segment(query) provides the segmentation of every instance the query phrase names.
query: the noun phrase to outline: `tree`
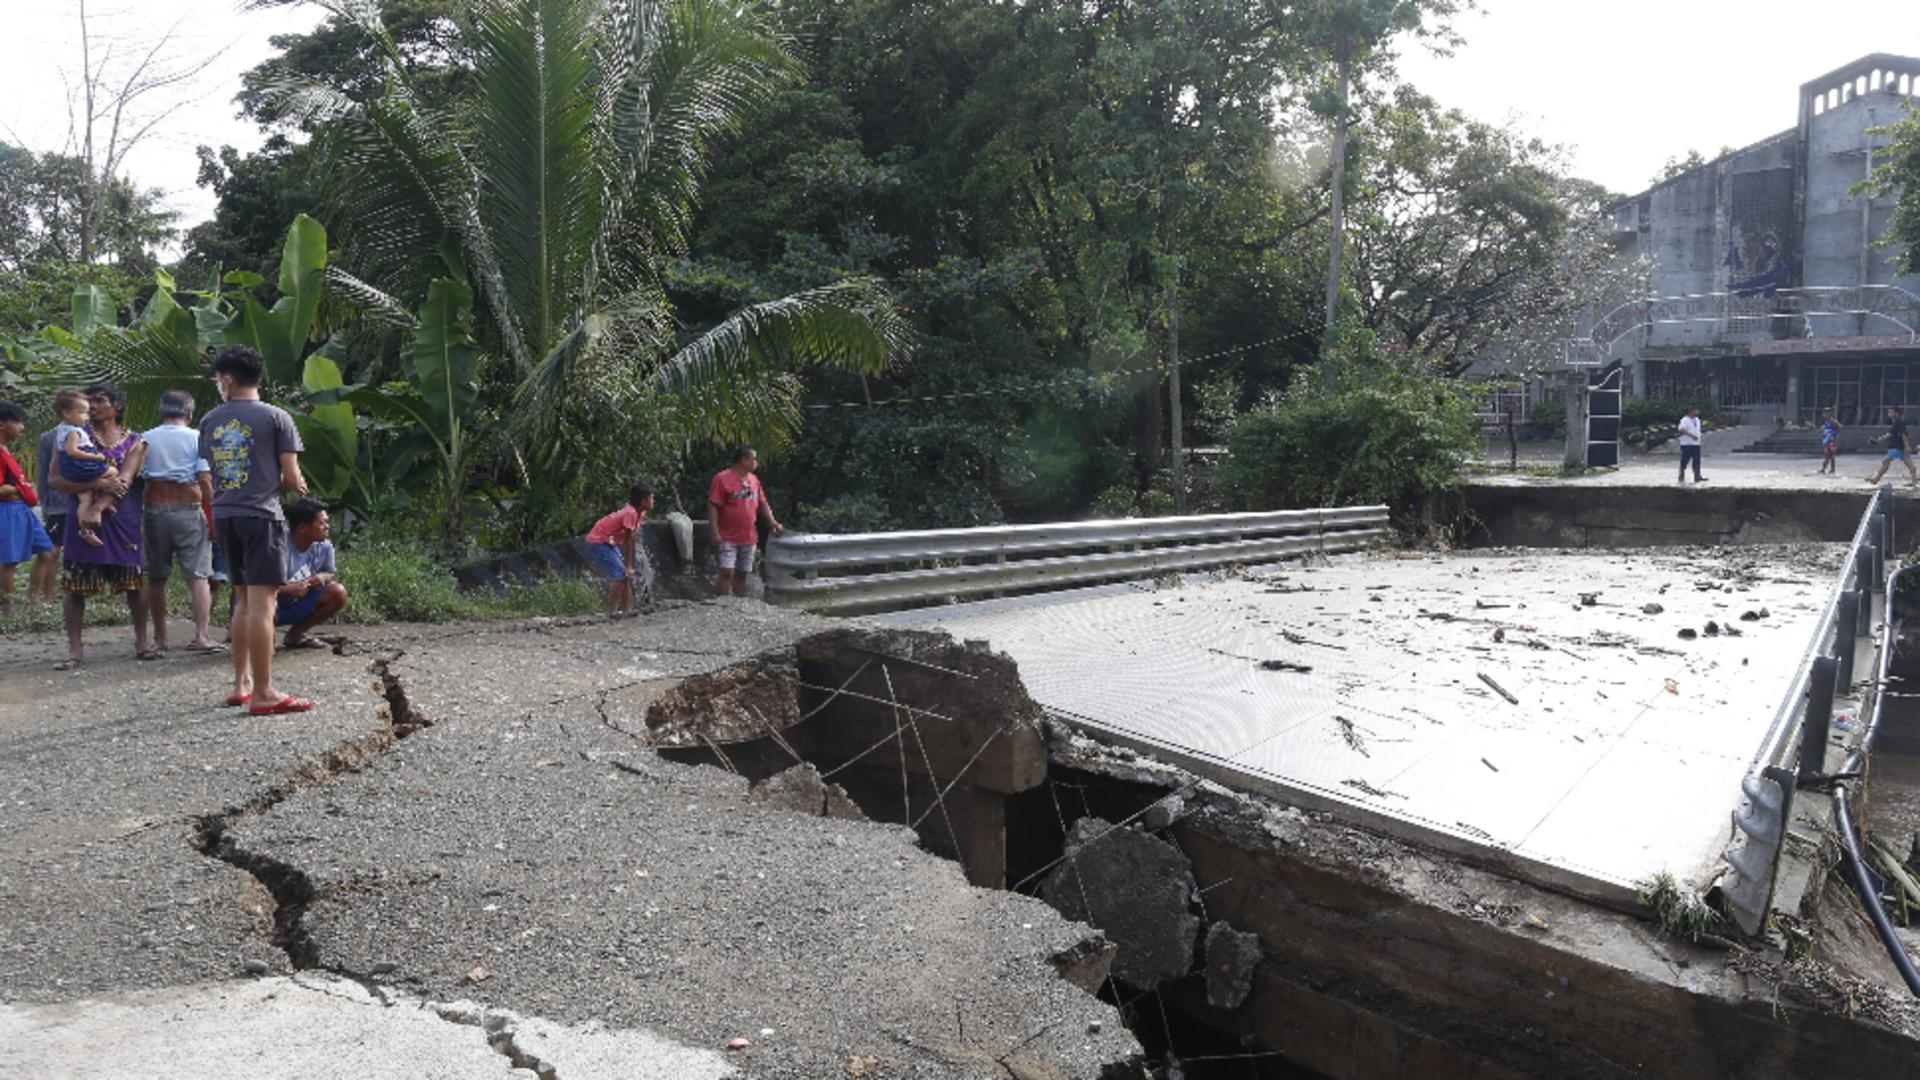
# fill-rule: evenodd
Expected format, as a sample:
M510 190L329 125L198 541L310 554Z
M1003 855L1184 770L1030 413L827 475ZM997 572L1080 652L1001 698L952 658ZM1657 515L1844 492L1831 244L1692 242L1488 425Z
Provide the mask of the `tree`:
M1889 253L1889 261L1902 274L1920 274L1920 112L1909 106L1896 123L1872 130L1873 135L1887 140L1886 146L1875 153L1876 162L1872 173L1854 194L1896 200L1887 225L1877 244Z
M347 260L366 280L334 274L339 287L368 311L403 310L393 293L421 287L423 269L474 284L481 350L499 359L502 393L492 405L515 420L517 451L564 483L588 465L574 436L626 416L651 388L671 387L684 407L677 415L697 433L725 439L780 432L798 420L793 383L776 375L790 363L826 363L874 373L906 346L904 326L872 284L855 280L755 304L682 343L662 284L666 261L683 252L713 142L729 133L799 70L783 39L754 14L713 0L505 0L482 8L471 39L473 98L457 110L437 110L415 91L402 53L370 5L327 5L373 42L384 71L382 90L365 100L313 80L293 80L279 89L277 114L314 128Z
M1314 108L1332 124L1329 235L1324 311L1326 329L1331 336L1338 315L1345 222L1346 159L1353 118L1352 99L1356 81L1370 73L1391 70L1393 40L1405 34L1447 45L1452 39L1449 18L1471 4L1471 0L1313 0L1304 7L1314 51L1327 64L1312 99ZM1268 0L1269 6L1278 7L1278 0Z
M79 262L91 263L99 256L116 195L129 188L122 184L121 173L129 154L191 101L182 92L197 75L216 61L221 53L190 55L183 52L178 33L185 18L134 46L99 30L84 0L77 0L80 75L78 84L68 88L70 154L78 161L76 231Z

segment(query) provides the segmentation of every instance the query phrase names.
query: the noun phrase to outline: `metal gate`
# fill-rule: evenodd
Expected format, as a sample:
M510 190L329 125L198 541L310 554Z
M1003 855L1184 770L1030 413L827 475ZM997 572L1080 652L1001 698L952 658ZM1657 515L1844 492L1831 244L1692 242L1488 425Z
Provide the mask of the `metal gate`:
M1606 368L1588 376L1588 411L1586 465L1590 468L1617 467L1619 463L1619 444L1622 422L1622 393L1624 368L1618 360Z

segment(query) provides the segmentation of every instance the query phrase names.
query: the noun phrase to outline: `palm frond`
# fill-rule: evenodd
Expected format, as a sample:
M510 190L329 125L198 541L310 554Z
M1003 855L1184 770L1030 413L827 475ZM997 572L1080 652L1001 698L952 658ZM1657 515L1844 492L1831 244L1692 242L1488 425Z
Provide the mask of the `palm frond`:
M751 393L754 384L788 374L797 365L829 366L874 375L911 351L911 330L878 284L868 279L852 279L742 309L682 348L651 374L659 386L687 397L704 433L724 436L725 428L741 420L728 415L730 409L762 409L760 421L778 426L788 418Z
M734 131L777 90L804 72L787 39L753 11L719 0L642 0L609 6L608 24L603 31L600 144L610 149L602 165L609 193L597 263L610 270L627 272L619 287L632 284L631 275L662 254L683 253L715 140Z
M563 325L580 304L580 272L602 224L592 149L595 53L588 47L596 5L576 0L498 0L482 8L478 20L476 78L484 97L475 115L480 214L517 313L525 320L521 333L533 351L545 354L564 336Z
M50 386L83 386L100 382L113 383L128 395L127 425L140 430L157 424L159 398L166 390L179 389L191 393L202 409L218 402L218 391L210 376L203 353L163 328L139 328L111 330L89 336L78 349L51 364Z
M419 327L419 321L397 298L365 282L336 266L326 268L326 284L329 294L351 308L360 316L378 324L410 331Z

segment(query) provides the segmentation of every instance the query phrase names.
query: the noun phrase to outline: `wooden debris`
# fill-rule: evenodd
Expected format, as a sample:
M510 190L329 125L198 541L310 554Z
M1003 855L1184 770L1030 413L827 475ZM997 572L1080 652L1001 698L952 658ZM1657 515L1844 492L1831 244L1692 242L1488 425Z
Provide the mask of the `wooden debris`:
M1513 705L1520 705L1519 699L1503 687L1490 676L1484 673L1477 673L1479 679L1497 694Z

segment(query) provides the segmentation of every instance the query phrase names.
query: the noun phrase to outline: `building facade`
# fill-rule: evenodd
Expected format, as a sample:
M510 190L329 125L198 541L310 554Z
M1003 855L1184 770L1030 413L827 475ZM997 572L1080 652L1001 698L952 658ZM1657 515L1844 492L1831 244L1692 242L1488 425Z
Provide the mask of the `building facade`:
M1892 214L1892 199L1866 199L1852 190L1867 176L1885 139L1869 133L1920 104L1920 59L1875 53L1801 86L1796 127L1684 172L1609 208L1615 247L1652 261L1654 300L1599 315L1585 344L1587 363L1624 362L1635 396L1711 399L1756 421L1805 421L1831 406L1846 423L1873 423L1887 406L1920 409L1920 275L1896 275L1887 250L1875 246Z

